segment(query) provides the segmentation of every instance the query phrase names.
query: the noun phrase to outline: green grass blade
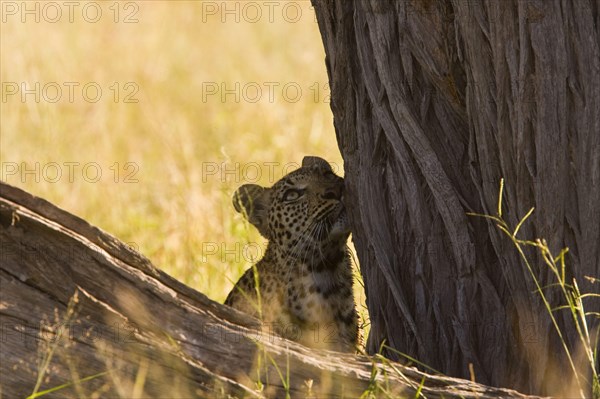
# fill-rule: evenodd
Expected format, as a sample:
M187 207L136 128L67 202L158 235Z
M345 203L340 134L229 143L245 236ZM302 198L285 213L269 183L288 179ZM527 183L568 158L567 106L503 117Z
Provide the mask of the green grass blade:
M592 293L588 293L580 295L580 298L591 297L600 297L600 294Z
M417 399L422 396L424 397L421 393L425 383L425 377L423 377L419 386L416 392L415 393L415 399Z
M516 237L517 234L522 225L529 217L533 212L535 208L536 207L532 207L528 212L520 221L517 225L512 235L514 237Z
M480 217L494 221L501 224L502 220L495 216L488 215L470 212L467 212L466 215L471 216Z
M406 354L386 345L385 348L397 354L398 355L403 357L414 363L423 367L437 374L442 375L444 374L441 372L431 367L426 364L421 362L414 358Z
M500 219L502 216L502 202L503 196L504 182L504 178L501 178L500 181L499 195L498 197L497 214Z
M66 383L40 392L37 392L27 397L27 399L33 399L55 392L69 387L77 383L87 382L87 381L106 375L109 371L105 371L100 373L80 379L79 380Z

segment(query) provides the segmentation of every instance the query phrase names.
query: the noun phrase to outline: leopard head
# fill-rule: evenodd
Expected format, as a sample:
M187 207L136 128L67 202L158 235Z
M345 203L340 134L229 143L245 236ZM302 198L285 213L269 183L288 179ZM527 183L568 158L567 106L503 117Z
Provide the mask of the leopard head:
M316 250L323 252L329 248L338 248L345 243L350 233L350 227L343 202L344 180L334 173L329 163L322 158L310 156L303 159L301 168L289 173L268 189L255 184L247 184L240 187L233 196L233 203L236 210L244 215L249 222L257 228L259 232L287 256L301 258L307 256L314 256Z

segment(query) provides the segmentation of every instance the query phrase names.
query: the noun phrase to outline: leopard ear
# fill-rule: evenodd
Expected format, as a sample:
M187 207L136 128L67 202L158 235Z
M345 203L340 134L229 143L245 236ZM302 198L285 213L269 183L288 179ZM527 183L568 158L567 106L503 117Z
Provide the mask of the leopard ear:
M253 225L257 228L262 235L268 238L266 234L267 220L267 215L269 196L269 189L260 186L255 184L245 184L236 191L233 196L233 204L236 211L240 213Z
M322 158L314 156L305 156L302 161L302 167L305 168L314 168L323 170L330 171L332 170L331 166L327 161Z

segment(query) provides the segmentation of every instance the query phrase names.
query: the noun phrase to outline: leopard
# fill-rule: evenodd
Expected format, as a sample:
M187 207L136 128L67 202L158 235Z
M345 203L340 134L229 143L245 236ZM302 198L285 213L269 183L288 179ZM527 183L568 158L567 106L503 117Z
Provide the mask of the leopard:
M225 304L260 319L274 333L310 347L343 352L356 352L359 341L359 322L354 299L352 265L347 241L351 232L348 214L344 202L344 179L336 174L329 163L321 157L307 156L302 159L301 167L287 174L270 187L265 187L255 184L244 184L236 190L233 196L233 206L267 241L262 258L241 276L226 298Z

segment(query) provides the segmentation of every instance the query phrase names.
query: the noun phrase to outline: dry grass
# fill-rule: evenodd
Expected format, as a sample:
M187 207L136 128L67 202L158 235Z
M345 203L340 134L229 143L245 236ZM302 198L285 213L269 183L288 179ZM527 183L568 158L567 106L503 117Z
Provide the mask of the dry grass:
M97 23L87 22L95 17L94 8L83 9L87 3L77 3L70 20L68 6L61 6L62 17L55 23L56 10L36 2L26 3L29 10L39 7L39 15L23 13L22 2L8 2L17 10L3 8L0 75L2 82L1 144L2 180L47 199L128 242L169 274L221 302L237 279L265 244L256 232L244 224L231 205L231 195L242 182L273 183L306 154L319 155L342 167L329 106L324 54L314 14L308 1L284 2L269 6L264 3L228 2L226 13L221 2L178 1L150 1L119 4L117 17L114 2L96 2L103 14ZM97 102L94 85L102 90ZM23 94L23 86L38 93ZM54 103L59 86L63 96Z

